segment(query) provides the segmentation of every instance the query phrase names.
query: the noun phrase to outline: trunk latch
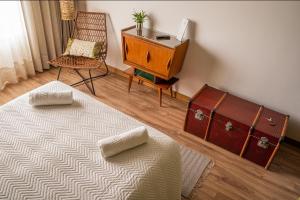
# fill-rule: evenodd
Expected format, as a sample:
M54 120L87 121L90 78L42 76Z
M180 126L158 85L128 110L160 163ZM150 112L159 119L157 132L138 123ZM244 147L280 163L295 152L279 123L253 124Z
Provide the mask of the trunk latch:
M257 146L258 146L264 149L267 149L269 145L269 141L267 137L261 137L257 144Z
M199 109L197 110L196 110L195 114L195 118L199 120L203 120L204 118L204 113Z

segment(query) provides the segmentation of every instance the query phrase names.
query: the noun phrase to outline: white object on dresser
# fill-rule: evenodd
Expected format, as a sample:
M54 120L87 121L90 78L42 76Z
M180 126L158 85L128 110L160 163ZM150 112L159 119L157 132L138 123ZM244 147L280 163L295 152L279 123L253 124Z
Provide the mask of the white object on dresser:
M179 30L176 36L176 39L180 41L182 41L184 35L189 23L189 19L185 18L183 19L182 19Z

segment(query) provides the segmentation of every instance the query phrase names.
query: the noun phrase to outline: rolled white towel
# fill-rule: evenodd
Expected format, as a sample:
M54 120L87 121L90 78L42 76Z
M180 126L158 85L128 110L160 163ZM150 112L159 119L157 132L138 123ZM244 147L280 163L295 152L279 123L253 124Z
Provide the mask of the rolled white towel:
M39 92L30 92L29 95L29 104L34 105L32 106L49 105L53 105L72 104L73 102L73 95L72 91L51 92L49 92L41 91Z
M113 156L124 151L132 148L147 142L149 136L148 135L147 129L143 126L136 128L120 134L120 135L113 136L102 139L98 141L98 144L100 149L101 155L105 158Z

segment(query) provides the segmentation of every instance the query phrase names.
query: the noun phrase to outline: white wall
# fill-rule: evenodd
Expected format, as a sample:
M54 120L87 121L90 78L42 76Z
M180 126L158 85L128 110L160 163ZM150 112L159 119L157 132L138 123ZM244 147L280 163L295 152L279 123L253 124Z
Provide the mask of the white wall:
M205 83L226 90L240 96L285 113L291 116L288 132L289 137L300 141L300 30L300 2L256 1L252 2L248 1L243 2L237 1L228 2L178 1L89 1L80 3L80 7L89 11L99 11L108 13L110 17L108 21L109 33L109 49L108 64L124 69L121 56L121 44L120 29L134 24L131 15L134 9L142 9L150 14L150 20L144 25L153 27L158 30L172 34L176 34L181 19L187 16L192 22L187 35L191 40L182 71L179 73L180 81L176 87L179 92L191 97Z

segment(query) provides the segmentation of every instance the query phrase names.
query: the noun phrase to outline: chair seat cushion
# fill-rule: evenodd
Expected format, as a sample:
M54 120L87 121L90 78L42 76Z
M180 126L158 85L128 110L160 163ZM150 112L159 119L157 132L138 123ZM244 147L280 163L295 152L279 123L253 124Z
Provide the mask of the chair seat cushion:
M81 56L76 56L64 55L66 56L61 56L56 58L56 59L50 61L49 64L50 64L55 67L60 67L78 69L86 69L99 68L103 64L103 60L99 59L90 58Z
M67 47L63 55L67 55L80 56L91 58L96 58L100 57L101 48L103 44L101 43L103 42L98 42L86 41L77 39L69 38L68 42Z

